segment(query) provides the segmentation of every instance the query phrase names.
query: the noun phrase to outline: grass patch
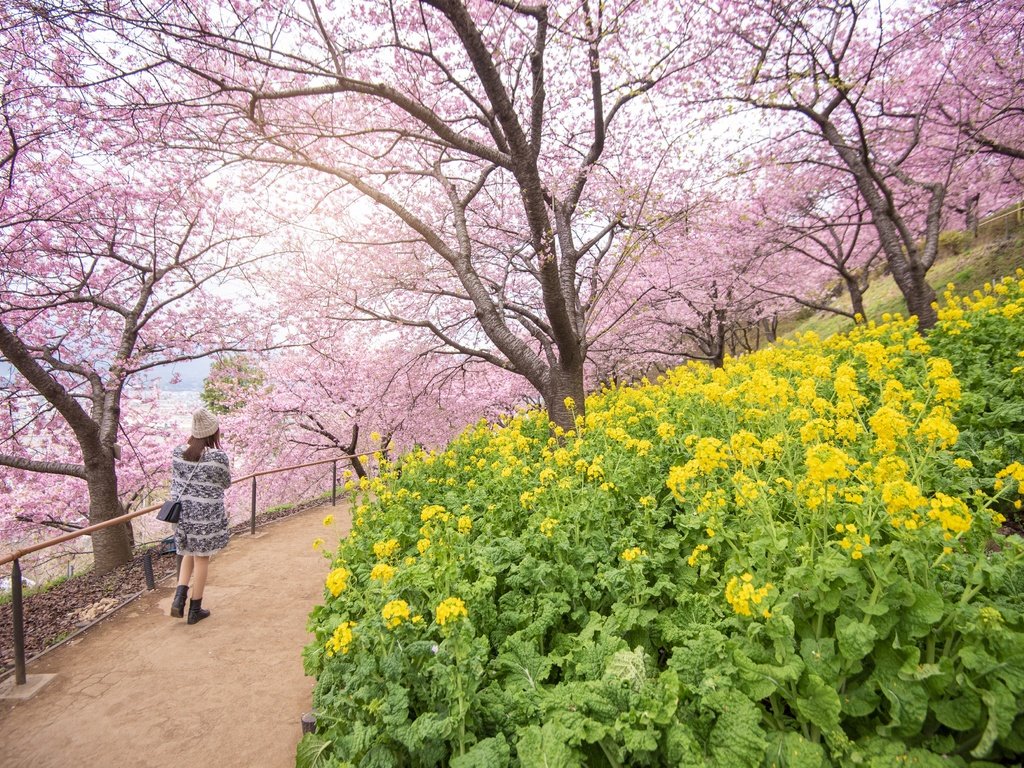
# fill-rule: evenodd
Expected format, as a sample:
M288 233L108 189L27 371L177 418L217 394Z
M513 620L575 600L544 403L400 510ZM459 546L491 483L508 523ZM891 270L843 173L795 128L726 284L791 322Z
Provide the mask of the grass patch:
M1014 273L1017 268L1024 267L1024 229L1018 229L1010 238L997 242L980 240L971 245L969 241L955 249L944 249L927 275L928 280L940 297L947 285L953 283L956 294L967 295L981 289L985 283ZM822 337L849 330L855 324L848 317L828 312L809 313L805 308L786 318L780 319L778 336L785 337L797 333L815 332ZM880 320L884 313L907 315L906 305L901 292L890 274L882 271L876 274L864 295L865 309L869 320ZM831 304L838 310L851 311L849 296L844 293Z

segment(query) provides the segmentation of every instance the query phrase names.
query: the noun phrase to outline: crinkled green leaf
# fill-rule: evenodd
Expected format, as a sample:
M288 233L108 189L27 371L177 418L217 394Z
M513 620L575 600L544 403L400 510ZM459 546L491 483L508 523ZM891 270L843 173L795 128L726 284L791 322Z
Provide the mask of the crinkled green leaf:
M835 640L829 636L819 639L812 637L806 637L801 640L800 647L800 655L808 670L826 679L834 678L838 674L839 662L836 658Z
M877 632L872 626L845 615L840 615L836 621L836 635L840 652L845 658L855 661L867 656L873 649L877 636Z
M724 768L760 765L769 743L761 727L761 710L745 696L736 691L722 691L708 697L708 701L719 713L708 740L708 746L716 765Z
M1006 737L1010 733L1016 714L1016 704L1013 694L1000 684L995 684L991 690L981 691L980 696L985 705L987 713L987 720L986 725L978 744L971 751L971 755L978 758L987 757L998 738Z
M974 691L968 688L964 688L959 696L953 699L936 701L932 703L931 707L938 721L950 729L961 731L971 730L979 725L982 716L981 699Z
M779 734L775 741L770 747L767 756L767 764L781 768L827 768L829 764L826 757L825 751L821 745L808 740L798 733L793 732Z
M934 624L938 623L943 617L945 606L941 596L933 590L914 585L914 602L902 611L902 631L909 637L920 637L928 633Z
M785 664L760 664L753 661L741 650L736 649L733 654L733 659L740 674L739 687L753 700L758 700L766 698L786 684L798 680L804 668L804 663L797 655L791 655Z
M563 731L551 723L545 723L544 727L530 726L520 732L519 739L516 745L516 754L523 768L584 768L583 755L567 745L567 740Z
M642 687L647 676L646 655L643 648L639 646L632 650L623 649L616 652L609 658L603 676L604 681L638 690Z
M510 748L502 733L495 737L485 739L473 745L465 754L454 756L449 763L450 768L507 768L510 761Z
M870 678L860 684L849 684L841 698L842 712L854 717L864 717L873 713L878 707L880 700L874 680Z
M328 765L330 757L330 751L333 741L314 733L308 733L303 736L296 748L296 768L324 768Z
M416 740L421 743L431 740L442 740L451 734L453 730L453 724L450 718L442 716L434 712L426 712L418 717L411 723L410 730ZM410 749L415 750L416 745L410 745Z
M895 679L890 679L879 683L879 688L882 694L888 701L890 718L888 723L878 728L879 734L886 735L909 736L918 734L928 713L928 696L922 684Z
M839 697L833 686L828 684L818 675L811 673L806 675L799 688L799 695L796 700L795 704L799 714L823 730L830 730L838 728L841 705Z
M530 690L537 690L547 677L552 666L550 658L540 655L537 650L536 643L527 641L519 637L511 637L506 640L492 666L504 674L504 684L515 686Z
M706 763L702 749L692 730L685 723L676 723L668 728L665 734L665 764L678 768L706 768Z

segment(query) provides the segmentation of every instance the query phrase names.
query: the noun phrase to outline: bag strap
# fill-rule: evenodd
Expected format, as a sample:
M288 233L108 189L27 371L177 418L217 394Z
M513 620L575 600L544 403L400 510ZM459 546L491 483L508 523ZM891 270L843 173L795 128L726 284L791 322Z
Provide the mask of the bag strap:
M201 462L197 462L186 480L183 484L178 496L172 499L176 501L180 496L184 494L184 492L195 473L198 469Z

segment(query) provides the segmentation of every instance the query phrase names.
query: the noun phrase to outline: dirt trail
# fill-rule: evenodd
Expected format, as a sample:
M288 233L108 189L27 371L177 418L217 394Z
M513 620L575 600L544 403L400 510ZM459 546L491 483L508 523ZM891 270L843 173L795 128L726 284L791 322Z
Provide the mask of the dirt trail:
M264 526L253 539L247 535L233 537L227 549L213 559L203 604L212 611L211 617L193 626L167 616L175 585L169 579L77 638L28 665L28 675L54 673L58 677L32 699L24 702L0 701L0 765L4 768L81 766L167 768L189 765L251 766L262 768L293 767L302 713L310 709L313 680L303 675L300 651L310 638L304 626L311 607L321 600L328 561L311 547L314 538L332 539L348 531L350 519L346 508L314 508ZM336 522L325 532L321 522L326 514L335 514Z

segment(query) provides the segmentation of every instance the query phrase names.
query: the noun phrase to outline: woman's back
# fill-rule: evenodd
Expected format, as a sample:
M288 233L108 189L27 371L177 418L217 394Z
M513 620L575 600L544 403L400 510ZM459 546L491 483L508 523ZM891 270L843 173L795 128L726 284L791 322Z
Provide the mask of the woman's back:
M186 447L180 446L173 450L171 495L184 501L188 498L197 501L222 502L225 490L230 484L230 471L228 455L221 449L206 448L197 462L188 461L184 456Z

